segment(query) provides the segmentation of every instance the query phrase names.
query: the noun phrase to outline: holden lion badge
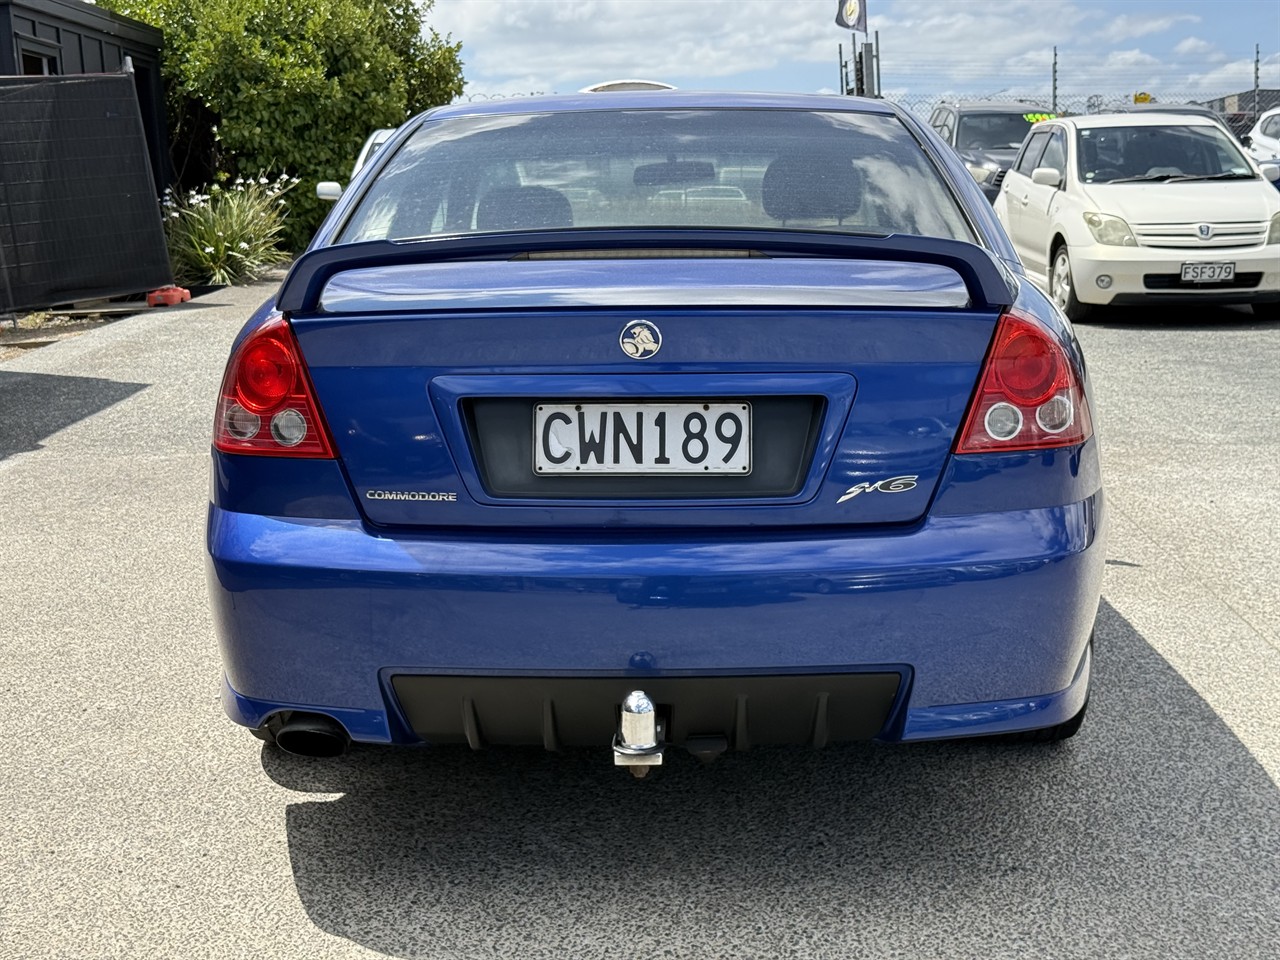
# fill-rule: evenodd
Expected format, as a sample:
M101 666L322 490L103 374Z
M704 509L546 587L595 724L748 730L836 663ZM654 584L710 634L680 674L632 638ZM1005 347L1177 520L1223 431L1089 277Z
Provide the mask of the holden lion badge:
M646 359L656 354L661 347L662 339L659 329L653 324L647 321L636 321L625 326L620 335L619 342L624 352L633 359Z

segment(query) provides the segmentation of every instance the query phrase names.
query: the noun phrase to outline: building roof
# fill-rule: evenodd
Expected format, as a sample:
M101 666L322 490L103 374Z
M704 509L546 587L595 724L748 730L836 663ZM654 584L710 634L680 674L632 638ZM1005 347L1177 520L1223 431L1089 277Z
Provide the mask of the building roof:
M36 14L46 18L56 19L128 41L137 45L158 48L163 47L163 32L158 28L80 0L0 0L0 7L7 7L25 16Z

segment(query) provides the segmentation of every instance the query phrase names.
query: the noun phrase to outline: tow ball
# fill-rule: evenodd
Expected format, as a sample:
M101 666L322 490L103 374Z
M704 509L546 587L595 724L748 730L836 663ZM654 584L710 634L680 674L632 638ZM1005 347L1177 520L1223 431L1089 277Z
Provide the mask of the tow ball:
M662 765L664 749L664 725L657 715L654 703L644 691L636 690L627 695L621 707L618 731L614 739L613 748L615 766L624 766L629 768L633 776L640 779L648 775L650 768Z

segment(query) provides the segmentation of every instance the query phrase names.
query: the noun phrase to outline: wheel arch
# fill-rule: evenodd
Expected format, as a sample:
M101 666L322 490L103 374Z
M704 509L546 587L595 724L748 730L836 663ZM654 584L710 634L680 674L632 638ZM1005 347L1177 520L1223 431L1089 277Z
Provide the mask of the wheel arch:
M1051 274L1054 259L1059 249L1064 246L1069 246L1062 229L1056 229L1053 234L1048 250L1048 256L1046 262L1048 266L1047 274Z

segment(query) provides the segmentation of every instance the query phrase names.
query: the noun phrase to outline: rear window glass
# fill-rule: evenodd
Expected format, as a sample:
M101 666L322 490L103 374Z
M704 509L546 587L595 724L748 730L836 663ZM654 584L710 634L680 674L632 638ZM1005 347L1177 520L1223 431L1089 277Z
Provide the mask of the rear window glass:
M339 242L414 238L445 234L566 228L692 226L791 229L855 233L924 235L968 240L973 238L955 198L915 139L895 116L786 110L665 110L645 109L472 117L424 123L390 160L364 194L340 234Z

